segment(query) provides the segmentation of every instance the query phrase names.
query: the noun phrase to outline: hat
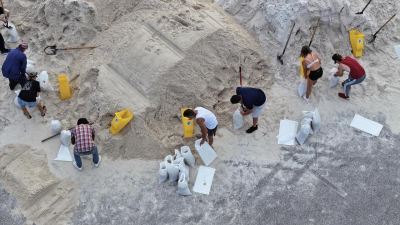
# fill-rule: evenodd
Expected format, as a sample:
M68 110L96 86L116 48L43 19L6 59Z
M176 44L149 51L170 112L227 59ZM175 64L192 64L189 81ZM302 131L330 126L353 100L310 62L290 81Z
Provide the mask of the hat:
M29 75L27 76L32 77L37 77L37 72L32 72L27 74Z
M335 65L336 63L336 62L338 59L340 55L336 53L332 56L332 60L334 60Z
M23 49L27 49L28 47L28 43L24 42L20 42L22 43L18 46Z

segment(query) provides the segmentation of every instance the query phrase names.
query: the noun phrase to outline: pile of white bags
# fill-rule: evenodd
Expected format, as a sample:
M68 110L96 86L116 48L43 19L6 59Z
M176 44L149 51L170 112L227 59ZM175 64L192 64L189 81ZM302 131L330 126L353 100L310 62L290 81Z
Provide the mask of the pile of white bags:
M320 128L321 126L321 118L317 108L313 111L303 111L303 119L301 123L301 127L299 132L296 136L296 140L298 141L300 145L303 145L306 140L310 134L316 133Z
M160 166L158 174L158 180L160 184L168 179L168 182L174 182L178 180L178 189L177 193L184 195L191 195L188 185L189 179L189 165L194 167L195 161L194 157L190 149L188 146L181 146L181 152L175 149L175 155L169 155L165 157L164 161L160 163Z
M47 71L43 71L38 75L37 80L40 84L40 87L42 91L54 91L54 89L50 83L49 81L49 77Z

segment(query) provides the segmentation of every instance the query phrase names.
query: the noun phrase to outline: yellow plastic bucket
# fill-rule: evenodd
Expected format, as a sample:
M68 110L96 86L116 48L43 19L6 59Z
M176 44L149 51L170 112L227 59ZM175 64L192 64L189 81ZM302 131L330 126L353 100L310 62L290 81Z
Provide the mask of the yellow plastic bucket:
M114 119L112 120L110 130L113 135L117 134L130 122L133 117L133 115L128 109L118 112L116 112L115 115Z
M65 75L59 75L58 78L59 84L59 88L61 99L64 100L70 98L71 96L70 88L67 76Z
M189 137L193 137L194 128L193 124L194 120L190 120L187 118L183 116L184 111L192 108L182 108L181 111L182 120L184 136L185 138Z
M364 48L364 36L366 36L357 30L350 30L349 33L350 41L352 48L352 50L354 57L358 57L362 56L362 51Z

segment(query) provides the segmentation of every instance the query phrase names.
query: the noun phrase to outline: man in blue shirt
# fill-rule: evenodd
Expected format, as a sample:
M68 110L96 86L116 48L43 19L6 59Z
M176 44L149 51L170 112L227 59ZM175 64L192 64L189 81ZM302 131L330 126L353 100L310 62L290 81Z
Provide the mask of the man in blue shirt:
M257 88L243 87L237 87L236 91L236 95L231 96L231 103L234 104L240 103L244 111L240 113L243 116L247 115L252 114L253 118L253 126L246 130L247 133L251 133L258 129L258 124L257 126L258 118L261 114L264 107L266 103L266 98L265 94L262 90ZM245 105L246 109L242 106Z
M9 86L12 91L19 82L22 88L27 80L25 73L26 73L27 62L27 58L24 52L28 49L28 44L24 42L22 42L17 48L10 51L2 67L2 70L3 76L9 79Z

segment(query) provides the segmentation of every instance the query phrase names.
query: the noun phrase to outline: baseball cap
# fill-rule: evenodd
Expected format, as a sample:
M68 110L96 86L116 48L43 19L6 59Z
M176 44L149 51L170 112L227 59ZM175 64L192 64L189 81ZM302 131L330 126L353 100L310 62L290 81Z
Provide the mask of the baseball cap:
M27 49L28 47L28 43L24 42L20 42L22 43L18 46L23 49Z
M338 56L341 56L339 54L335 53L332 57L332 60L334 60L335 65L337 60L338 60Z
M27 74L29 75L27 76L32 77L36 77L37 76L37 72L32 72Z

